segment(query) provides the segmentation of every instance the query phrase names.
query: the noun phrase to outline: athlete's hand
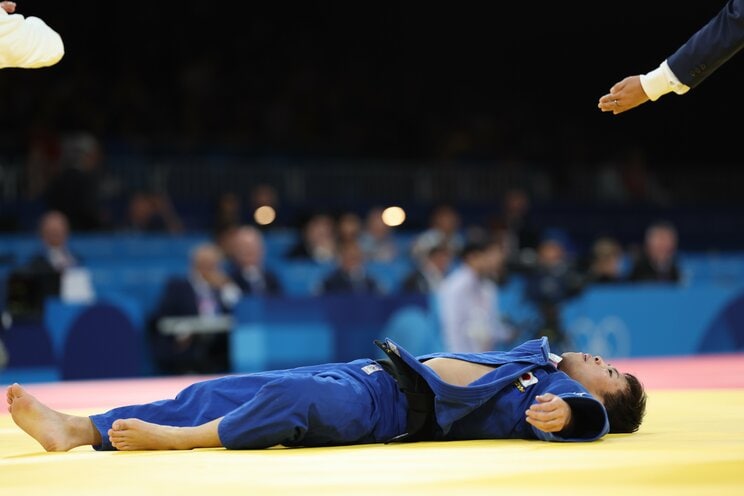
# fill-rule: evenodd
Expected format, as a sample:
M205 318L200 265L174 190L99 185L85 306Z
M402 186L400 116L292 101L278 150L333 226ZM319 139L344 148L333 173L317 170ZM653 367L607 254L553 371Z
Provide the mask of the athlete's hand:
M614 114L618 114L636 107L648 101L649 99L642 87L639 75L626 77L621 81L612 86L609 93L599 98L598 107L602 112L611 112Z
M536 403L532 404L526 412L526 421L538 429L545 432L559 432L566 428L570 423L571 419L571 409L567 402L552 393L547 393L542 395L536 396Z
M15 12L16 4L15 2L9 1L4 1L0 2L0 7L4 10L9 14L11 14Z

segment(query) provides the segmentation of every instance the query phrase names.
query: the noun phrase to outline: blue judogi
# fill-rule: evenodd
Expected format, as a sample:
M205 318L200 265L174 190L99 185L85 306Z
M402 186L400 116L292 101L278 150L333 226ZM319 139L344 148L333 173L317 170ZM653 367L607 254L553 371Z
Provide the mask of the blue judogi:
M196 383L184 389L173 399L117 408L90 418L102 436L102 444L95 449L112 450L106 433L115 419L136 418L157 424L175 426L195 426L223 417L217 430L221 441L227 449L256 449L278 445L295 446L320 446L385 442L406 432L407 401L394 379L372 359L361 359L346 363L336 363L243 375L228 376ZM434 439L495 439L510 438L579 441L590 441L603 437L609 430L605 408L581 386L551 364L547 338L529 341L511 351L470 354L436 353L415 358L391 340L386 341L399 356L425 378L435 395L435 413L438 426ZM573 416L581 426L566 437L540 431L525 422L525 412L536 396L546 392L556 394L571 404ZM441 381L434 371L420 362L433 357L446 357L493 365L497 367L467 387L454 386Z
M346 363L335 363L291 369L222 377L195 383L182 390L175 398L146 404L121 407L90 418L102 437L102 445L95 449L108 450L114 449L109 442L107 432L114 420L122 418L136 418L157 424L175 426L197 426L221 417L218 433L223 446L230 449L247 449L266 448L280 444L288 446L316 446L383 442L405 431L407 410L407 403L393 378L371 359L361 359Z
M481 353L436 353L415 357L391 341L387 340L393 351L425 379L435 395L435 411L437 423L441 431L437 437L441 439L503 439L507 438L538 439L553 441L592 441L600 438L609 432L609 423L604 406L579 383L557 369L550 359L550 349L547 337L530 340L509 351L497 351ZM569 403L576 427L567 437L541 431L528 424L525 419L525 411L536 401L535 397L545 393L552 393ZM454 358L470 362L496 366L494 370L466 387L455 386L442 381L436 373L421 362L437 357Z

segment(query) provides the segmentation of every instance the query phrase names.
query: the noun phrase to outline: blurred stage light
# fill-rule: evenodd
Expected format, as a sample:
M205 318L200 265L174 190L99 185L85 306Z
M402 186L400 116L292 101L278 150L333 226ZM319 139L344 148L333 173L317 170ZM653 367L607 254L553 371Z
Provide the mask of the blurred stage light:
M399 226L405 221L406 215L404 210L400 207L392 206L385 209L384 210L381 215L383 222L387 225L391 227Z
M272 223L276 218L276 213L274 209L270 206L260 206L255 210L254 215L254 219L257 224L262 225L267 225Z

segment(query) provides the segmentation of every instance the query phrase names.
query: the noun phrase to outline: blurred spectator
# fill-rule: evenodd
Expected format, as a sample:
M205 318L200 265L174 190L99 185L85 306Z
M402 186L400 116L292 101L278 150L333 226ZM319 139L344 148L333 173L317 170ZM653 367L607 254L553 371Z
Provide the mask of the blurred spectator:
M469 241L463 248L460 265L444 278L437 293L439 314L446 352L482 352L498 349L513 338L513 331L502 318L499 306L498 287L495 281L503 268L504 254L500 241L492 238L483 240Z
M450 205L443 204L435 207L430 216L429 227L415 238L412 248L412 255L415 260L422 260L432 247L443 243L447 245L454 255L458 257L464 245L464 238L460 232L461 222L460 214Z
M282 293L282 289L280 281L276 275L264 266L265 252L265 247L263 235L259 229L253 226L242 226L235 231L232 249L234 264L228 274L241 290L243 294L266 295L274 295Z
M215 244L221 251L224 257L225 266L231 267L236 265L235 254L235 246L236 236L241 226L239 225L228 225L223 227L220 231L216 233L213 239Z
M528 274L525 289L525 298L534 305L539 315L536 332L540 336L547 336L551 343L551 348L566 351L569 343L561 322L560 313L563 303L580 293L583 288L584 281L581 275L573 266L567 255L565 244L565 240L557 236L545 237L538 246L537 257L537 263Z
M523 271L535 262L536 250L540 235L539 229L534 225L530 213L531 203L530 198L526 191L520 188L511 188L504 194L501 204L502 209L499 215L490 221L490 227L493 234L502 238L506 255L506 265L509 270L518 272Z
M643 251L634 261L628 278L632 281L650 281L680 283L680 272L677 259L678 235L676 228L672 223L665 221L658 221L648 226L645 233Z
M223 192L218 196L213 221L213 227L216 238L225 230L239 226L244 223L242 209L242 201L239 195L233 192Z
M382 293L379 283L366 272L364 256L358 241L348 241L339 247L338 263L338 267L323 280L320 289L321 294L353 293L358 294L380 294Z
M362 231L362 225L361 218L354 212L348 211L342 213L338 218L336 232L339 246L347 242L358 242Z
M12 316L40 317L44 302L48 297L60 297L67 301L88 301L94 297L94 291L89 274L82 264L81 257L73 252L68 245L70 229L66 216L58 211L48 211L41 218L39 224L39 236L43 246L40 251L32 254L24 266L14 270L9 274L7 288L7 307Z
M625 278L623 272L623 262L624 254L623 249L619 242L611 237L604 236L597 239L593 244L588 268L586 276L586 283L591 284L598 284L622 282Z
M197 246L191 254L189 276L173 276L167 282L156 309L150 319L149 327L154 358L159 372L167 374L200 374L223 373L229 371L229 361L228 336L227 332L200 332L200 326L211 317L229 315L240 297L240 290L220 267L222 255L218 248L209 242ZM179 333L167 333L163 331L164 319L175 317L199 317L205 320L184 319Z
M237 264L234 253L235 249L235 241L237 233L243 223L242 214L242 201L239 195L233 192L223 192L218 196L215 208L212 224L213 239L215 243L221 250L226 260L228 266L232 267Z
M73 253L68 246L70 229L64 214L56 211L51 211L43 215L40 224L40 236L44 247L41 253L32 256L27 266L31 272L43 280L55 273L59 280L59 290L57 294L51 293L46 296L58 296L63 300L69 302L87 302L96 297L90 274L83 264L80 256Z
M444 278L447 274L453 258L452 253L447 245L442 244L434 246L430 249L426 257L418 263L416 268L403 279L401 286L402 291L408 293L419 293L426 294L435 293L439 288Z
M183 232L183 224L168 196L162 193L153 193L145 191L135 191L130 197L128 204L127 217L123 230L135 233L162 233L177 234Z
M302 228L302 233L301 238L296 245L291 248L286 254L287 258L313 261L319 263L325 263L333 261L336 255L336 226L334 220L329 214L323 213L318 213L311 216Z
M60 211L66 216L72 229L76 231L86 231L99 230L110 227L110 220L104 210L101 199L102 189L102 176L103 150L98 140L93 136L87 133L81 133L66 137L62 143L61 170L50 182L46 194L46 200L48 208Z
M394 237L392 228L385 223L382 218L383 208L379 207L375 207L370 209L367 213L362 231L359 238L361 246L367 260L381 262L389 262L395 259L398 255L398 246Z
M70 228L67 217L60 211L49 211L42 216L39 225L39 234L43 247L42 251L32 256L27 264L31 270L44 272L53 271L59 273L71 267L77 266L80 262L80 258L71 251L68 246Z

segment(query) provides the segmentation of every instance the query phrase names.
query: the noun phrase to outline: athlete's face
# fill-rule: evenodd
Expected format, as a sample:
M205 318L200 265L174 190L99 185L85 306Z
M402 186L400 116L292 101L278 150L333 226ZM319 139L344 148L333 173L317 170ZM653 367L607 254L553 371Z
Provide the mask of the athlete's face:
M626 377L600 357L578 352L567 352L562 354L563 359L559 364L559 369L581 384L596 398L602 401L606 395L622 391L629 387Z

